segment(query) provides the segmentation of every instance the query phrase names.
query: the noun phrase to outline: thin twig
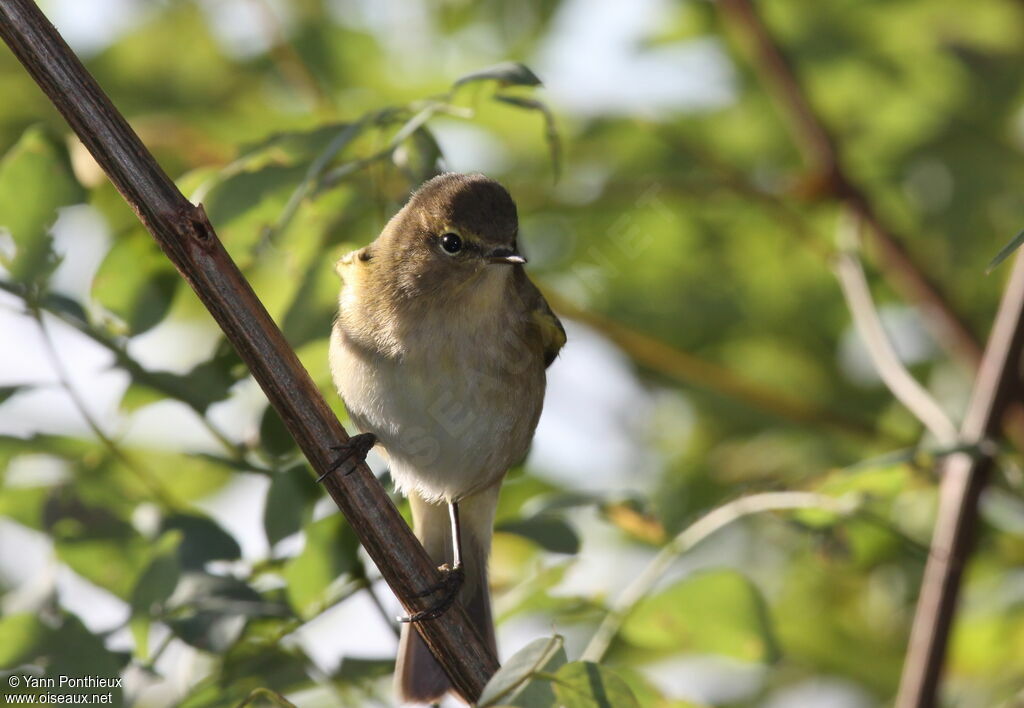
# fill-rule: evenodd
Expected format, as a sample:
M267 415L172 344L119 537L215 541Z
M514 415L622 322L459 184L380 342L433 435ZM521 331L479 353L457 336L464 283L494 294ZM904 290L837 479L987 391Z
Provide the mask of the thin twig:
M146 377L145 385L166 396L182 403L194 412L200 423L234 460L243 461L246 455L245 447L231 440L227 434L208 418L205 412L195 407L192 402L171 387L161 386L157 377L145 376L152 373L132 357L124 345L105 332L83 320L47 303L47 298L42 298L37 302L30 303L25 290L12 283L0 279L0 289L21 299L27 311L36 308L47 313L72 327L112 353L118 366L124 369L134 379Z
M394 620L393 614L388 612L374 592L372 582L364 578L365 584L363 588L368 595L377 612L391 630L396 637L400 636L400 630Z
M913 623L896 705L900 708L928 708L937 704L939 681L957 602L963 569L968 560L978 515L978 499L988 479L997 450L991 439L996 435L1009 403L1014 400L1019 387L1021 355L1024 348L1024 256L1018 255L1009 281L1004 291L960 432L961 441L980 447L976 456L956 455L949 458L942 474L937 518Z
M870 290L860 262L848 242L857 240L855 235L842 233L850 229L856 229L856 225L852 220L842 219L839 225L840 250L835 260L834 269L858 332L864 342L879 375L890 391L932 434L942 446L954 445L958 438L956 427L939 405L923 386L911 375L900 360L884 328L871 296Z
M265 393L339 508L407 612L414 613L430 608L432 597L421 596L420 590L441 584L442 576L365 462L352 458L337 466L335 450L341 449L350 438L218 238L203 209L188 202L47 19L31 0L3 0L0 4L0 35L67 121L216 320ZM474 700L499 665L459 603L436 619L415 625L461 696Z
M622 592L610 608L582 655L581 660L595 662L601 661L623 622L639 601L648 594L657 582L679 557L722 528L745 516L770 511L802 509L821 509L840 514L848 514L855 509L855 504L849 500L808 492L765 492L742 497L714 509L690 525L664 546L648 565Z
M156 672L156 664L165 651L166 651L176 637L173 631L168 628L166 634L157 647L140 666L145 669ZM125 623L126 625L131 622L131 618L128 618Z
M173 510L179 507L178 503L152 472L147 468L131 458L111 437L106 434L73 384L53 341L40 310L30 306L29 311L39 329L45 350L60 384L67 394L90 430L115 459L119 461L138 478L165 510Z
M263 687L258 687L250 692L243 701L238 704L237 708L244 708L252 703L258 698L262 697L283 708L297 708L294 704L289 701L280 693L269 688Z
M387 142L386 146L367 156L350 161L324 173L322 168L327 165L321 165L319 170L313 175L318 179L309 191L316 192L321 192L334 186L344 179L367 166L376 162L390 157L401 144L427 123L429 119L439 112L451 113L457 109L444 103L428 100L425 106L419 110L403 124ZM313 172L312 164L309 172Z
M511 682L502 690L497 692L486 700L478 704L477 708L489 708L503 704L514 696L531 678L544 676L542 670L564 646L564 638L559 635L555 635L548 640L543 652L536 658L528 670L521 672L516 681Z

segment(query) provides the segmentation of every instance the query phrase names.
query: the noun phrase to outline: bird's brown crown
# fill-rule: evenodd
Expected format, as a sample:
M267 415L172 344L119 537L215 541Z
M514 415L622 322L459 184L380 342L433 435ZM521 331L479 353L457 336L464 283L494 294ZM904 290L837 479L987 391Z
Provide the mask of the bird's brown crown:
M449 228L468 238L479 240L485 245L496 246L514 243L518 229L517 207L506 189L499 183L481 174L444 173L428 181L414 193L403 211L410 217L415 217L423 231L431 232Z

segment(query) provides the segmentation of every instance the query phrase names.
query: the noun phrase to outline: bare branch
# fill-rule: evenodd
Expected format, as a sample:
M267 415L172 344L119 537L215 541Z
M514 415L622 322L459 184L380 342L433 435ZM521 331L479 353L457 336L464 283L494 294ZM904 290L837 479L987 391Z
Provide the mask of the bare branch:
M582 661L600 662L626 617L643 597L647 595L672 564L682 555L722 528L745 516L771 511L806 509L820 509L846 515L855 510L856 502L851 498L843 499L810 492L791 491L758 493L738 498L712 510L690 525L664 546L650 563L621 593L598 628L581 657Z
M878 373L890 391L932 434L942 446L951 446L958 440L958 433L953 423L927 390L911 375L900 360L889 339L874 304L861 263L846 241L856 241L856 235L841 233L849 229L856 229L856 224L849 219L842 219L839 225L840 250L836 259L834 269L858 332L865 344Z
M33 306L29 311L39 330L47 356L60 384L90 430L104 448L127 469L133 473L165 510L172 511L180 507L178 503L156 475L128 455L111 436L105 432L72 381L40 309Z
M1000 424L1011 402L1017 402L1021 357L1024 346L1024 257L1018 255L1009 281L1004 291L961 429L960 438L964 443L978 445L980 450L973 456L959 454L949 458L942 475L937 519L911 632L909 647L896 704L898 708L924 708L937 705L938 685L958 596L962 572L968 558L978 514L978 498L988 479L996 450L990 439L997 435Z
M925 276L892 232L884 225L865 194L845 175L833 140L808 101L793 70L749 0L720 0L718 6L724 18L744 36L754 57L752 62L789 124L791 134L819 179L865 223L876 247L879 265L896 291L920 308L939 343L945 343L959 359L979 368L972 401L960 433L965 444L980 444L1005 422L1013 438L1022 418L1020 401L1012 395L1018 390L1024 301L1024 261L1018 258L1014 273L1004 294L989 343L983 356L977 339L940 290ZM946 465L941 490L939 514L912 632L898 700L899 708L934 706L939 676L956 602L962 568L968 555L970 535L977 516L977 500L992 463L991 453L974 456L957 455Z
M871 235L879 266L896 291L920 308L937 341L944 344L960 360L979 367L971 402L959 435L964 444L980 446L1001 426L1019 446L1024 413L1019 396L1021 341L1024 337L1024 261L1019 257L1003 297L993 330L983 354L977 338L934 283L923 273L895 235L881 220L864 192L850 180L843 169L835 144L807 99L791 67L749 0L719 0L718 6L725 20L738 30L754 55L752 64L788 122L792 136L815 173L816 180L860 217ZM963 567L969 555L971 535L977 519L977 501L993 463L992 450L972 456L962 454L951 458L944 468L938 516L911 633L910 644L897 699L897 708L925 708L937 704L938 684L956 604Z
M72 127L173 263L196 292L252 372L317 474L326 473L332 468L334 449L349 440L345 431L217 237L203 210L186 200L47 19L31 0L3 0L0 4L0 35ZM349 462L326 477L323 483L406 610L412 614L431 605L431 597L416 597L417 592L440 583L440 574L365 463ZM415 625L461 694L471 700L478 696L498 664L458 604L437 619Z

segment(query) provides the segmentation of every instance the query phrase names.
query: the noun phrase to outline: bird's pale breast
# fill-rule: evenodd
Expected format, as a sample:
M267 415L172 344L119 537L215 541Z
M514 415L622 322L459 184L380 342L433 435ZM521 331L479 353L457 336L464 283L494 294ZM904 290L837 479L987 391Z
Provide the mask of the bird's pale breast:
M416 490L427 500L456 500L491 485L525 455L542 407L545 384L543 353L528 323L528 314L504 306L496 298L485 298L465 305L435 308L393 324L390 353L347 332L343 315L336 324L330 341L333 379L355 424L364 432L374 432L387 452L393 477L402 491ZM342 308L361 305L342 294Z

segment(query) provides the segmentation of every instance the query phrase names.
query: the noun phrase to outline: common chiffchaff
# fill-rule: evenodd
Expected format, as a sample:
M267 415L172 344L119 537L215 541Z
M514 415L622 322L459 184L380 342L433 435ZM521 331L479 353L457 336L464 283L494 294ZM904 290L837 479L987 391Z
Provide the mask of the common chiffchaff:
M448 599L456 593L491 649L496 650L486 569L500 484L508 469L524 458L540 416L546 383L546 371L565 342L564 328L525 273L517 246L518 220L515 202L501 185L485 176L444 173L421 186L372 243L341 258L336 267L344 282L339 298L340 310L331 336L330 361L333 378L354 424L363 432L363 444L375 440L385 449L396 485L410 500L415 533L433 559L446 567L453 580ZM395 681L403 701L433 702L450 690L450 682L414 628L403 624Z

